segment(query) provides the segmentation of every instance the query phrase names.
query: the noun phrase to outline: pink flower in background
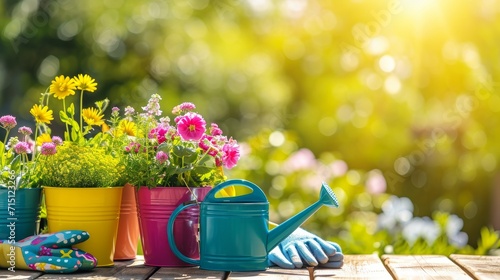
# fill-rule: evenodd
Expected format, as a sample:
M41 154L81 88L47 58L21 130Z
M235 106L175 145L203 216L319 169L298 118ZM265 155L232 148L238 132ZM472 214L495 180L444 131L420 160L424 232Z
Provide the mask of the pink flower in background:
M187 112L192 111L196 108L194 104L189 102L185 102L181 104L176 106L172 109L172 113L176 115L182 114L183 112Z
M42 144L41 149L41 154L44 155L52 155L56 153L57 151L56 146L58 145L52 142L46 142Z
M27 136L32 134L32 129L28 127L24 126L23 126L19 128L18 131L19 133Z
M132 121L133 120L133 116L135 112L135 109L133 108L134 107L128 106L124 109L124 113L125 119L126 119L130 121Z
M348 166L346 162L342 160L335 160L334 162L330 164L332 170L333 176L338 176L336 177L342 176L347 173L348 169Z
M183 140L192 140L197 141L201 139L205 132L206 128L206 123L202 116L196 113L189 112L179 118L176 118L178 130L179 134Z
M16 118L10 115L6 115L1 117L0 118L0 125L7 130L9 130L13 128L17 125Z
M237 163L240 157L239 147L236 141L232 139L231 139L223 146L222 151L223 153L222 158L222 162L225 167L229 169L233 168Z
M162 112L160 109L160 103L159 105L160 100L162 100L161 96L157 94L153 94L149 100L147 105L144 107L141 108L146 112L144 114L147 116L159 116L163 113Z
M31 153L30 145L26 142L18 142L14 147L14 151L18 154L26 154Z
M292 173L296 171L303 170L312 169L316 169L318 163L312 151L306 148L302 148L291 155L289 157L283 164L283 172L288 173Z
M59 136L53 136L52 138L52 142L57 146L62 145L63 141Z
M377 194L384 193L386 190L387 186L385 178L379 170L373 170L369 172L368 176L369 176L366 182L366 184L367 192L371 194Z

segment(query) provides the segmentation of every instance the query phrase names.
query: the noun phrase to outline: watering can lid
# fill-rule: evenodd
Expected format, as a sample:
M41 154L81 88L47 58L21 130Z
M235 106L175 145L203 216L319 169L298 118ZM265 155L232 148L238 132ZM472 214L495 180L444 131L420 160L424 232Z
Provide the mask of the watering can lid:
M231 179L219 184L212 189L206 196L203 201L206 202L231 203L233 202L244 203L267 202L267 199L263 191L256 185L252 182L240 179ZM235 196L215 196L218 192L224 189L233 186L242 186L247 188L251 190L251 192L246 194Z

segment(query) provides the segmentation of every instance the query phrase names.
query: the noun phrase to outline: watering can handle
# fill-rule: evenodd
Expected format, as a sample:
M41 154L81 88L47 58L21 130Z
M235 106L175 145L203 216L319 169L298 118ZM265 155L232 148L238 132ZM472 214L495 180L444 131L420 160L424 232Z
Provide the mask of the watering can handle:
M263 191L255 184L249 181L241 179L232 179L223 182L214 187L206 196L203 201L206 202L223 202L221 203L228 202L267 202L267 199ZM247 194L231 197L215 197L216 194L223 189L232 186L243 186L247 188L251 189L251 192Z
M174 222L179 213L183 211L185 209L192 206L196 206L197 205L196 201L190 201L190 203L185 203L180 205L174 210L169 219L167 226L167 235L169 244L172 251L178 258L185 262L199 266L200 264L200 260L193 259L185 256L179 251L175 242L173 231L174 227Z

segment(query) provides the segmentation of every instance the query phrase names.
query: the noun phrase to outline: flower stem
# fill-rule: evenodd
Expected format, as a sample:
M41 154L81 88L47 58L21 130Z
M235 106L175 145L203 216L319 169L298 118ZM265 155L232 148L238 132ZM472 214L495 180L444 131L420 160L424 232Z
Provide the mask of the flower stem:
M82 114L83 102L83 95L84 91L82 88L80 96L80 112L79 110L80 114L80 129L83 134L82 118Z
M67 137L64 137L68 139L65 139L71 141L70 137L71 133L70 135L68 124L65 122L66 131L67 135ZM65 114L67 114L66 106L65 103L65 99L61 100L63 101L63 109Z

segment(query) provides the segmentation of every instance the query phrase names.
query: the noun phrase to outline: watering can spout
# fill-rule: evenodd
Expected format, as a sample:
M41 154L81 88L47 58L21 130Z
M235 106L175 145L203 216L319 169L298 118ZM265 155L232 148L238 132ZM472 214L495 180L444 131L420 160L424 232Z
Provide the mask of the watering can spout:
M275 247L284 239L288 236L299 227L313 214L320 208L324 205L331 207L338 207L338 201L334 193L329 186L325 183L323 183L321 189L319 198L316 202L294 216L279 225L268 233L267 247L266 248L268 253Z

